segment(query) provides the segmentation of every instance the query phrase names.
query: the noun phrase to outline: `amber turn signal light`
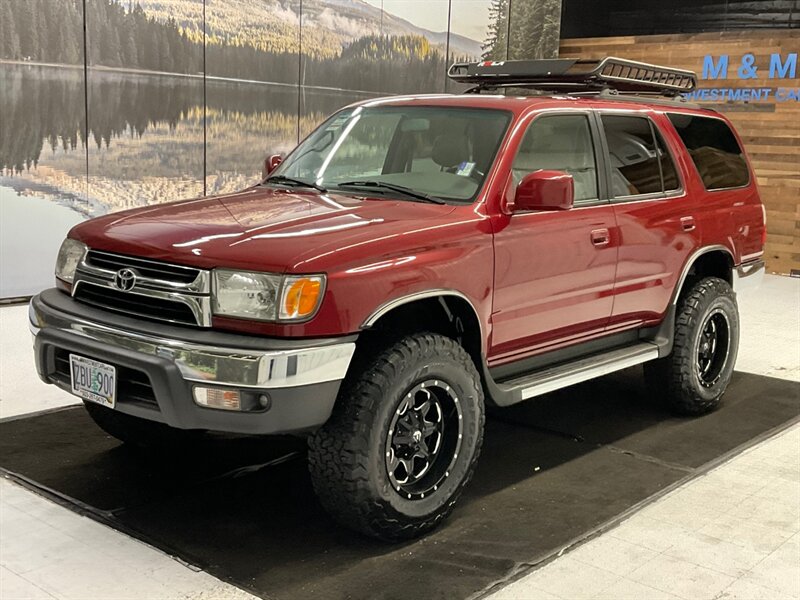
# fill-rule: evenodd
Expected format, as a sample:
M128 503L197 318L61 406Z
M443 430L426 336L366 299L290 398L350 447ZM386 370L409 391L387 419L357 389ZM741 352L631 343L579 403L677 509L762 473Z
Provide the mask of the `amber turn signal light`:
M280 314L281 319L301 319L312 315L316 310L322 297L324 278L320 276L302 276L298 277L287 277L284 283Z

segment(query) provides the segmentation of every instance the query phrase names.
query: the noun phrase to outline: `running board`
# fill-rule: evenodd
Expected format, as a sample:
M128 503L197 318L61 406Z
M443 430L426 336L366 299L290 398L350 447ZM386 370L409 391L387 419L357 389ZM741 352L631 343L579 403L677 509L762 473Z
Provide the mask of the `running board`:
M496 384L503 392L510 393L519 400L525 400L636 365L659 358L659 347L654 343L642 342L634 345L591 356L554 366L501 383Z

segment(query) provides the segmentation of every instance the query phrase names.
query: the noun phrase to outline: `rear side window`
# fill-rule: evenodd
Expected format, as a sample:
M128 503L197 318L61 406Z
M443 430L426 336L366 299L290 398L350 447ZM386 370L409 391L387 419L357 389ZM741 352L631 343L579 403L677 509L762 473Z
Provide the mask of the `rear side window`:
M696 167L707 190L713 190L746 186L749 182L749 171L741 149L734 135L727 124L720 119L672 113L668 116L685 145Z
M601 115L602 122L609 150L609 158L611 173L611 191L614 198L667 192L678 189L680 184L673 162L658 131L647 118L635 116Z

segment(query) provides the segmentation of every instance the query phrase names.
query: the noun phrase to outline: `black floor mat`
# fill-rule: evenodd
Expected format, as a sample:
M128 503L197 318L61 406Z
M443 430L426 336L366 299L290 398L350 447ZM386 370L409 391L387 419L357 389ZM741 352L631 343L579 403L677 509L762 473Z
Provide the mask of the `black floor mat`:
M722 457L800 416L800 384L737 372L720 411L697 419L676 419L652 402L641 382L641 368L631 370L564 390L512 408L491 413L477 473L453 515L438 531L416 542L393 546L373 542L334 525L322 511L312 492L304 461L304 445L297 440L240 438L211 441L196 451L170 455L147 455L123 447L96 428L81 407L0 423L0 466L9 476L165 550L255 594L272 598L465 598L479 593L493 584L565 547L674 483L698 473Z

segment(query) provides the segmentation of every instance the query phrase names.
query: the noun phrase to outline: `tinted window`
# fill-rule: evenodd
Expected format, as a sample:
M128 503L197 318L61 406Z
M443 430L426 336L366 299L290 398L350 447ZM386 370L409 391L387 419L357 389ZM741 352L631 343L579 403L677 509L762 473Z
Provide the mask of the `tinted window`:
M696 166L705 186L709 190L739 187L749 184L748 168L740 147L735 137L726 123L719 119L678 114L668 114L669 118L679 134Z
M678 189L679 182L673 162L660 135L648 119L643 117L602 115L602 121L609 150L609 158L611 173L611 193L613 197L621 197L657 193Z
M588 118L584 115L560 115L558 116L544 116L534 120L526 132L512 167L515 183L519 183L526 174L539 170L557 170L566 172L573 176L576 201L598 198L596 162Z

